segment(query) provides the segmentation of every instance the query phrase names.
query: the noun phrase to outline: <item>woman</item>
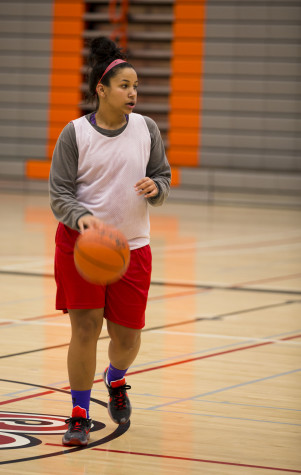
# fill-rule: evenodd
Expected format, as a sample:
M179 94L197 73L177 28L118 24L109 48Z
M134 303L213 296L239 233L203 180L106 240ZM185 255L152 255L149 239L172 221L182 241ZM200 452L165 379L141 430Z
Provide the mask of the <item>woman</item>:
M91 426L89 415L89 403L96 367L97 342L102 328L103 318L106 318L110 340L108 354L110 364L104 373L104 381L109 393L108 411L113 421L118 424L125 424L131 416L131 406L127 393L130 388L125 382L125 374L137 356L140 346L141 330L145 323L145 311L151 275L150 227L149 222L148 203L161 206L169 192L171 173L158 127L152 119L132 112L136 104L138 81L135 69L125 59L125 55L111 40L101 37L91 42L89 88L91 96L97 95L97 111L70 122L63 130L55 147L50 174L50 197L52 210L59 223L56 236L55 273L57 288L56 308L69 313L72 333L68 354L68 369L73 406L68 430L63 437L64 445L87 445ZM115 226L123 232L128 241L131 252L130 265L125 275L116 283L106 286L90 284L79 275L74 266L73 251L76 238L88 228L100 228L104 223Z

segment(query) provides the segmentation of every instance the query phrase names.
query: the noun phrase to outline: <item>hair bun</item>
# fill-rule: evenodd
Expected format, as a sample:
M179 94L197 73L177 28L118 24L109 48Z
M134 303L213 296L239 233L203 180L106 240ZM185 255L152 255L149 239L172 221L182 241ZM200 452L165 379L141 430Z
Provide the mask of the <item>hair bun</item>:
M93 40L90 45L90 64L92 67L97 63L101 63L110 62L116 59L125 59L125 55L120 48L118 48L116 44L110 39L105 37L98 37Z

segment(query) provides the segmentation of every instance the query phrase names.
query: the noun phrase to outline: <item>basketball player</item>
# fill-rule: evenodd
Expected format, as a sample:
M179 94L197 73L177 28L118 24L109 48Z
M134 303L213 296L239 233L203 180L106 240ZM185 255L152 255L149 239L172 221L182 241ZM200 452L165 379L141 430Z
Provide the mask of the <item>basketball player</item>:
M67 431L63 437L63 445L87 445L92 421L89 415L90 394L95 374L97 341L105 318L110 339L108 352L109 364L103 374L104 382L109 394L108 411L115 424L125 424L130 419L131 407L127 392L130 388L125 379L126 372L137 356L140 345L141 330L145 324L145 311L151 275L150 227L148 205L161 205L169 194L171 173L158 127L152 119L133 112L137 99L138 78L134 67L126 61L124 53L111 40L101 37L92 41L89 62L91 69L89 80L89 94L97 99L96 111L72 121L61 132L54 151L50 174L50 198L52 211L59 222L56 234L55 275L57 287L56 308L69 313L72 333L68 354L68 369L73 407ZM116 283L106 286L100 286L88 283L77 273L73 259L73 251L76 238L88 228L100 228L103 222L122 230L128 241L131 252L130 265L125 275Z

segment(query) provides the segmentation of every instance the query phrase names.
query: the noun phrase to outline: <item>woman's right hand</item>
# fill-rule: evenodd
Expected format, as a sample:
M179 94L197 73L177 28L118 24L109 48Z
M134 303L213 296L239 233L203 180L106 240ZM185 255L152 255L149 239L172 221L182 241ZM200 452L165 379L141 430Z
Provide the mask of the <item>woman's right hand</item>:
M103 221L102 221L98 218L90 214L85 214L87 215L84 215L79 218L77 223L80 231L80 233L82 233L87 229L92 228L97 229L101 229L104 225Z

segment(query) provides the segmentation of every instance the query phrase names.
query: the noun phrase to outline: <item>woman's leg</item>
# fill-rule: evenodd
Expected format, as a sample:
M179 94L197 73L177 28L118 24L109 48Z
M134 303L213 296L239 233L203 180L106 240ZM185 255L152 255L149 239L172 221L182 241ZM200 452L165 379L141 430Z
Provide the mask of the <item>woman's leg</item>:
M68 309L71 323L72 334L68 354L68 370L71 389L78 391L90 390L92 387L96 369L96 358L97 342L102 328L103 320L103 309Z
M68 354L68 369L73 407L71 418L67 420L69 424L67 432L64 435L62 440L64 445L71 445L86 446L89 440L91 425L91 419L89 419L89 409L91 390L95 374L96 366L96 356L97 342L102 328L103 318L103 309L89 309L85 310L69 310L72 334Z
M109 368L105 371L104 378L110 397L108 404L108 412L113 421L118 424L124 424L130 419L131 413L131 405L126 391L132 387L127 385L124 378L126 371L136 358L140 347L141 339L141 330L132 329L117 324L107 320L107 326L109 335L111 339L108 352L110 363Z
M134 361L139 351L141 342L141 330L134 329L122 326L108 320L107 321L107 327L109 335L111 339L109 346L108 353L109 359L112 365L116 368L123 370L127 369Z

